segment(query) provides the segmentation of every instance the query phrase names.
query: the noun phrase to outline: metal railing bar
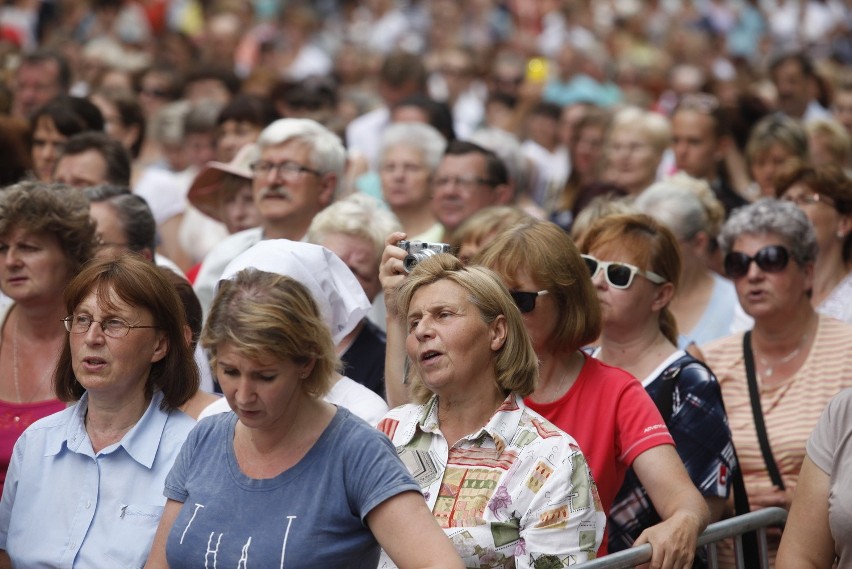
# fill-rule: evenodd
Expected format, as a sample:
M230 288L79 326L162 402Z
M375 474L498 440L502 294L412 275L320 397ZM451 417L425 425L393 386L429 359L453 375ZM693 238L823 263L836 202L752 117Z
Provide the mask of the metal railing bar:
M775 525L783 525L787 517L787 511L781 508L774 507L763 509L720 521L710 525L699 537L697 544L698 548L730 537L739 536L747 532L758 530L758 546L762 564L764 569L768 566L765 527ZM641 546L608 555L582 564L585 569L628 569L647 562L651 559L651 547L648 543ZM736 539L739 544L739 566L742 567L741 537ZM715 546L712 556L716 557Z

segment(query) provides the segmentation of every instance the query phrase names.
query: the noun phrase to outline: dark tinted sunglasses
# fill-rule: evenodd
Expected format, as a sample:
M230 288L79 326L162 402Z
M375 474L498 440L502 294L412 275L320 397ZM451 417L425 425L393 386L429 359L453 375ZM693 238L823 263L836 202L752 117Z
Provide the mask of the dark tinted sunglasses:
M636 274L640 274L656 285L666 283L666 279L658 274L651 271L646 271L628 263L614 262L607 262L601 261L590 255L582 255L582 257L589 271L591 278L594 278L600 270L604 270L606 280L610 286L619 289L625 289L629 288Z
M510 294L513 300L519 309L521 313L530 313L535 307L537 297L539 296L548 294L548 290L543 290L536 292L510 291Z
M761 270L771 273L783 271L786 267L789 261L789 255L788 251L784 246L778 245L771 245L759 250L753 258L742 252L732 251L725 256L724 263L724 268L727 275L731 278L739 278L747 274L752 261L754 261Z

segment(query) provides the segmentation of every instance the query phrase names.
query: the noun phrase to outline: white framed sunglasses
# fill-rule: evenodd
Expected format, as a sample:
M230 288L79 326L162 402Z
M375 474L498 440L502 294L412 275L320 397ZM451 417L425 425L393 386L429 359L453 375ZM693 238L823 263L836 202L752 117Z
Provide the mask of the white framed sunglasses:
M651 271L645 271L631 264L620 262L608 262L602 261L590 255L584 254L580 256L582 257L589 271L591 277L593 280L599 271L603 270L607 283L614 288L619 289L626 289L630 287L636 274L638 274L644 277L654 284L663 284L668 280L658 274Z

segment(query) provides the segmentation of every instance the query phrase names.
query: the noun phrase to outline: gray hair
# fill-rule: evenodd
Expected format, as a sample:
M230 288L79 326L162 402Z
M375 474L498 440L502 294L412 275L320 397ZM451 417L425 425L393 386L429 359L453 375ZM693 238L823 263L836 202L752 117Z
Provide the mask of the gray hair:
M386 150L398 146L406 146L419 150L430 173L434 173L440 163L447 145L447 141L439 131L430 125L410 122L392 123L382 131L379 156L383 162Z
M688 240L701 231L705 232L709 237L714 238L719 234L725 213L724 208L710 188L706 181L696 179L681 173L653 184L636 197L633 205L640 211L649 215L659 222L667 226L679 239Z
M366 238L373 244L375 250L377 264L380 260L385 246L385 240L390 233L402 231L402 227L396 216L384 207L375 198L361 193L355 193L330 205L315 216L308 230L306 240L311 243L319 245L331 234L342 234Z
M723 227L719 239L720 246L724 254L730 252L735 241L742 235L759 235L771 233L780 236L788 247L794 260L801 266L814 261L818 252L818 248L814 229L803 211L791 202L770 198L765 198L734 211Z
M311 165L323 174L332 173L337 176L337 186L335 194L339 193L343 180L346 161L346 151L340 137L319 123L311 119L295 118L287 118L274 121L263 130L258 137L257 144L261 151L267 147L280 145L293 140L297 140L310 145L311 149L310 157Z
M145 249L149 249L152 256L156 251L156 222L152 212L146 200L140 196L132 193L126 186L104 184L84 189L84 193L91 203L106 203L112 208L124 232L128 249L141 254Z

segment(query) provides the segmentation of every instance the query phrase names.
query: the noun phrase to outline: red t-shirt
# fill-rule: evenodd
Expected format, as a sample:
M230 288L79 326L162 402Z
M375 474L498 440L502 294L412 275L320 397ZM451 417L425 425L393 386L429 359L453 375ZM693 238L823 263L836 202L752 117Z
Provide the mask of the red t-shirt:
M550 403L538 403L527 397L524 403L573 437L578 443L588 462L597 487L604 511L608 515L616 495L623 483L626 472L636 457L648 449L664 444L675 444L656 406L639 381L627 372L586 356L586 360L577 379L563 397ZM606 555L606 535L599 550L599 555Z

